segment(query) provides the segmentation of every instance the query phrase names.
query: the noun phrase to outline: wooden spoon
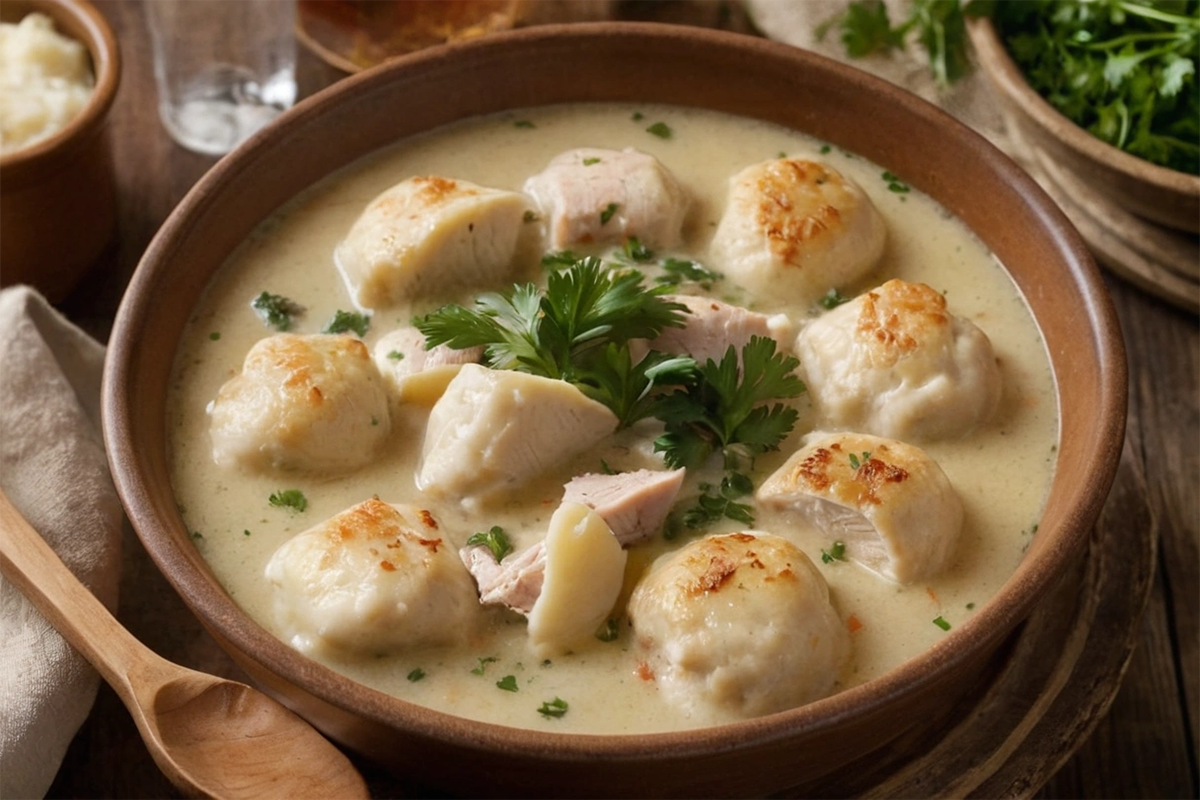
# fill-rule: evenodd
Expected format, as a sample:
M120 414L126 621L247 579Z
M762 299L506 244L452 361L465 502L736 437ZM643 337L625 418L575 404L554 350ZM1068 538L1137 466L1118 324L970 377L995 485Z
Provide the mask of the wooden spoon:
M190 796L212 798L369 798L365 783L348 758L296 714L248 685L188 669L163 659L130 634L78 580L0 490L0 573L20 589L76 650L86 657L126 704L154 760L176 787Z

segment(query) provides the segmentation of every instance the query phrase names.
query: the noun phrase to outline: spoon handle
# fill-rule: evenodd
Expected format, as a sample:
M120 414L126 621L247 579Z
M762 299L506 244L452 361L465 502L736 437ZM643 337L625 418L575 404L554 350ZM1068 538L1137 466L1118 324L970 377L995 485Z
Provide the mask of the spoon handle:
M128 706L134 703L134 690L129 673L145 664L154 672L160 672L170 664L140 642L120 624L104 606L74 575L0 490L0 573L20 590L77 651L91 663Z

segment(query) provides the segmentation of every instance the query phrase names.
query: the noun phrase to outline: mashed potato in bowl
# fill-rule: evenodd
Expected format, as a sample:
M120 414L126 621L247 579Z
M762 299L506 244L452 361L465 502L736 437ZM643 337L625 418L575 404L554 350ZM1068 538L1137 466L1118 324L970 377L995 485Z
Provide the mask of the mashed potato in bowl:
M37 12L26 15L18 24L0 23L0 156L15 152L48 138L64 128L83 110L94 89L95 79L87 49L83 44L56 32L53 20Z

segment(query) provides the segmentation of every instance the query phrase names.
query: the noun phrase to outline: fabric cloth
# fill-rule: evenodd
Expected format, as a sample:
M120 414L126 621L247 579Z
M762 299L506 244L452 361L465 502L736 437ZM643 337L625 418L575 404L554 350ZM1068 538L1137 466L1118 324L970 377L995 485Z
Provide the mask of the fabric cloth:
M120 564L121 508L109 474L100 427L100 384L105 349L61 316L37 293L26 286L0 290L0 485L10 500L91 591L112 611L116 606ZM0 578L0 790L0 798L43 798L54 778L68 746L92 707L100 678L14 586Z

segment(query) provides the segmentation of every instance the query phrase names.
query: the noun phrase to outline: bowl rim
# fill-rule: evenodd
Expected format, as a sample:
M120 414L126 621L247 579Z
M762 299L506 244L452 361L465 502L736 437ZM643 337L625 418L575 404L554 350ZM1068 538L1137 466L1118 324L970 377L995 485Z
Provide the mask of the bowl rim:
M354 74L300 102L222 160L194 186L156 234L134 274L115 321L103 387L104 429L114 480L131 520L150 556L206 628L219 631L221 644L232 644L266 670L328 704L374 722L466 748L559 761L606 759L622 763L667 756L679 758L738 747L776 743L800 731L819 732L852 717L875 711L894 697L920 691L969 658L973 650L962 645L988 636L991 628L1012 629L1058 578L1067 559L1080 553L1109 491L1124 438L1126 365L1115 313L1098 272L1081 239L1062 212L1018 165L978 134L937 107L889 83L850 66L798 48L737 33L643 22L597 22L538 26L447 44L408 54ZM1077 311L1097 334L1096 357L1106 377L1093 414L1112 435L1090 445L1096 458L1096 482L1075 487L1060 538L1035 561L1024 559L1014 575L972 616L931 647L880 677L809 704L762 717L689 730L640 734L554 733L477 721L420 706L372 689L309 659L251 620L213 579L203 574L194 546L148 524L156 515L156 504L138 467L141 456L132 445L134 422L127 392L137 359L131 342L136 341L172 240L186 235L192 221L249 163L272 147L272 133L280 127L299 126L329 107L349 103L396 76L432 69L465 53L536 44L543 41L585 43L594 36L686 37L704 44L786 62L794 68L838 73L844 81L877 95L923 121L943 127L968 146L982 152L996 170L1023 193L1070 264L1084 303Z
M32 144L0 156L0 168L8 180L48 162L74 143L82 142L102 127L115 100L120 81L122 66L119 47L114 31L103 14L88 0L22 0L30 6L30 12L44 13L55 21L56 28L60 28L62 19L68 17L78 22L87 38L82 43L88 50L92 63L94 82L92 93L82 110L61 129L53 134Z
M1162 166L1127 152L1091 134L1052 105L1030 85L1008 51L993 20L985 17L968 18L968 31L981 66L993 79L996 86L1013 101L1017 102L1040 127L1053 132L1062 143L1080 155L1129 177L1179 194L1200 196L1200 176Z

